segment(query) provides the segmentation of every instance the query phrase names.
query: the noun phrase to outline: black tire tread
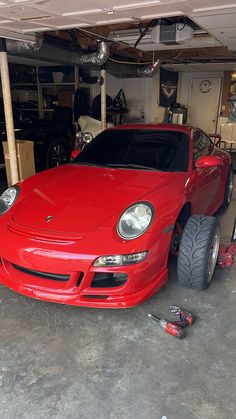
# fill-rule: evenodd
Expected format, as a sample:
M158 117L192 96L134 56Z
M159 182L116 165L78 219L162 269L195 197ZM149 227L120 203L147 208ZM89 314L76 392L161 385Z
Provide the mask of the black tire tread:
M212 239L219 224L217 219L215 217L198 215L193 215L188 221L183 232L181 239L177 263L177 275L180 283L185 286L200 289L204 289L208 287L207 274L209 255Z

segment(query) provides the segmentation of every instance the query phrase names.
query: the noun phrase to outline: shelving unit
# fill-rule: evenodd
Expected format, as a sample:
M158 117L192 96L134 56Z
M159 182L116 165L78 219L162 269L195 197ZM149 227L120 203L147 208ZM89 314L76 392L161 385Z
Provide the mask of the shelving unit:
M31 114L42 119L50 119L52 113L57 105L73 107L73 103L74 93L77 88L90 89L90 85L80 81L79 72L79 68L75 66L62 67L58 66L52 67L31 67L27 66L27 71L25 74L25 66L12 65L10 69L12 96L13 102L18 103L21 110L29 115ZM22 80L26 73L27 81ZM29 80L32 75L32 81ZM62 79L59 81L55 80L57 79ZM88 94L90 93L89 89Z

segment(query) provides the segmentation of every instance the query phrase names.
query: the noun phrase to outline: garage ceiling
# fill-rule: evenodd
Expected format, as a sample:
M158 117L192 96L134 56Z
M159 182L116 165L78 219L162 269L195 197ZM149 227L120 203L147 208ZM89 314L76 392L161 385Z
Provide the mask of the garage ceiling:
M142 30L156 19L173 19L178 19L183 22L186 17L194 30L192 39L180 45L167 45L151 42L151 28L147 30L144 37L140 40L135 53L128 58L135 60L146 59L151 55L145 55L146 52L157 51L162 62L168 63L203 62L223 62L236 62L236 3L228 4L221 0L111 0L107 1L99 0L5 0L0 2L0 36L13 37L17 34L18 38L28 35L43 32L50 36L66 40L65 30L77 29L77 42L88 49L94 48L95 41L99 36L119 44L124 43L133 48Z

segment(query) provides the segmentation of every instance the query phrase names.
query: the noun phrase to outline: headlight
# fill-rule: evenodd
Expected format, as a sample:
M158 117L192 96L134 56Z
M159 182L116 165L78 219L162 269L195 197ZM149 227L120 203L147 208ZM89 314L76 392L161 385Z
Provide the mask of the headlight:
M121 255L115 255L103 256L96 259L94 263L94 266L98 267L107 266L119 266L133 264L141 262L146 258L148 252L147 251L143 251L138 253Z
M89 132L85 132L83 135L83 141L86 143L90 143L93 139L93 134Z
M0 215L1 215L7 212L12 206L15 202L19 194L20 190L18 186L13 186L6 190L0 197Z
M121 216L118 222L117 227L117 231L120 236L125 239L129 240L137 238L145 232L149 226L153 218L154 214L154 208L150 203L146 202L141 202L133 205L128 208Z
M76 134L76 138L79 139L82 137L82 133L79 131L77 131Z

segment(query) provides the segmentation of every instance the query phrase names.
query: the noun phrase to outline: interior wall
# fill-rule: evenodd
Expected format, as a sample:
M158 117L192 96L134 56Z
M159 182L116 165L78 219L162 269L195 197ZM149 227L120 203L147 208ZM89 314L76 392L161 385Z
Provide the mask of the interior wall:
M165 114L166 108L159 106L159 102L160 82L160 71L158 71L152 80L152 110L151 121L154 123L159 123L163 122Z
M165 110L165 108L158 106L159 90L159 76L157 73L156 77L150 78L124 78L118 79L107 72L107 94L114 98L120 89L121 87L124 91L129 111L128 115L128 119L146 122L152 122L156 123L163 122ZM177 101L188 108L190 97L192 77L202 77L206 78L213 77L223 77L223 72L211 72L207 71L205 72L179 72L179 80L177 97ZM100 93L100 85L93 85L91 89L91 99L93 99L96 95ZM219 116L218 126L223 122L221 116ZM97 72L93 75L99 75ZM206 113L207 111L207 105L206 107Z
M179 83L178 88L177 101L186 106L188 105L189 101L190 92L191 86L191 82L193 77L202 77L208 79L206 78L215 77L223 77L225 73L221 72L211 72L207 71L205 72L180 72L179 75Z
M111 96L113 100L121 88L123 89L129 111L127 115L127 119L131 121L136 121L151 122L152 104L152 78L124 78L118 79L111 75L112 74L107 73L106 86L107 94ZM93 85L91 89L91 99L94 99L95 96L100 93L100 85ZM97 72L96 75L100 75Z
M211 72L208 71L204 72L180 72L179 75L179 80L177 97L177 101L188 108L190 102L191 86L192 79L195 77L209 78L214 77L222 77L222 79L224 75L223 72ZM219 132L219 126L221 122L221 116L219 115L217 132ZM206 113L207 111L207 102L205 107ZM216 98L216 101L218 101L218 98Z

